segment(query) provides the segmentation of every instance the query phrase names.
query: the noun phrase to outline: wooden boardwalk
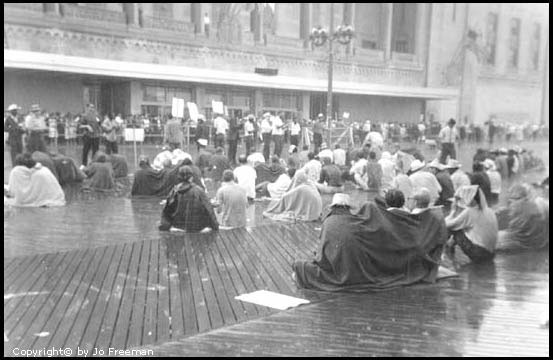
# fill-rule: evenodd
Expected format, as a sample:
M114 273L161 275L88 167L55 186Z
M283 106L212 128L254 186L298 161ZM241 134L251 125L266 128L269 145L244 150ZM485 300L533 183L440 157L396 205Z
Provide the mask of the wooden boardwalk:
M331 296L296 289L290 277L294 259L310 257L317 246L317 232L313 230L314 225L276 225L228 231L211 234L163 234L160 239L49 254L4 259L4 331L10 341L4 343L4 355L9 356L14 348L35 348L64 347L87 349L111 347L121 349L166 342L272 314L275 310L234 300L237 295L263 289L296 296L307 297L316 302Z

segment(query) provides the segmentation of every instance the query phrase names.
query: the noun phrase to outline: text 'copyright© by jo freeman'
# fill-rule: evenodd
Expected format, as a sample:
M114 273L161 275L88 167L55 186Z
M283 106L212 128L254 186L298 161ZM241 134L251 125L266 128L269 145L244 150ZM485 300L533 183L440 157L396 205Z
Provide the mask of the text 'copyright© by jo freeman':
M73 349L68 347L62 348L50 347L52 348L30 349L15 348L11 351L14 356L27 357L56 357L95 356L154 356L153 350L147 349L132 349L122 350L114 348L102 349L96 348L88 349L77 347L77 349Z

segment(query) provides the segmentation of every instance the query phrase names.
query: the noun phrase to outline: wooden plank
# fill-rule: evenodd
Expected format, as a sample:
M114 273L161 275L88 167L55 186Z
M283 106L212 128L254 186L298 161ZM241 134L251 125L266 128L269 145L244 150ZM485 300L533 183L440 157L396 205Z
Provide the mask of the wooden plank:
M29 256L25 257L4 258L4 279L7 279L9 276L21 263L29 258Z
M212 285L224 325L234 324L237 320L237 317L231 303L232 299L229 295L222 279L221 272L224 269L219 269L214 259L213 252L214 243L208 243L203 253L203 258L207 266L206 271ZM218 233L215 241L221 241Z
M114 335L115 327L122 300L122 297L126 282L129 281L127 275L129 268L133 251L133 243L128 243L123 245L123 252L119 266L116 271L115 278L111 292L110 292L106 311L102 320L100 329L93 346L99 349L104 349L108 348Z
M194 238L193 234L188 234L184 243L185 247L184 255L187 261L187 268L189 272L192 286L194 302L198 327L198 332L204 332L212 328L211 326L208 312L206 294L204 294L202 280L198 270L199 265L198 262L199 258L198 255L194 256L193 249L191 243L194 239L197 243L199 239Z
M142 338L142 328L144 324L144 315L146 304L146 295L148 291L147 287L150 256L151 241L146 241L142 243L142 249L141 253L136 286L134 293L134 298L132 302L132 310L127 339L125 348L135 347L141 344Z
M158 313L157 309L158 305L158 298L160 293L168 290L165 288L161 288L158 279L159 244L159 240L152 240L150 246L150 257L148 274L147 285L146 299L144 315L142 339L141 343L147 344L154 343L157 337L157 332L156 325L158 320L157 317Z
M120 349L124 349L126 345L130 325L130 321L134 304L134 296L136 288L138 284L138 272L140 257L142 252L143 242L132 243L132 251L130 259L130 263L126 274L121 274L126 277L126 278L118 313L113 332L113 336L110 342L109 347Z
M55 292L57 297L50 305L55 307L44 321L39 321L44 324L41 328L40 332L49 333L50 337L39 337L35 338L31 345L33 348L40 347L46 347L52 337L56 335L57 330L60 326L64 327L68 324L65 323L67 311L74 311L73 308L69 308L76 290L87 271L93 260L94 252L89 250L82 250L74 254L72 263L71 272L67 272L67 276L62 276L57 285Z
M71 262L68 260L64 262L61 260L68 259L67 254L59 254L54 258L57 260L49 270L43 273L43 280L32 291L38 293L44 293L44 295L38 296L26 296L21 298L17 308L13 309L13 316L4 322L4 330L10 339L10 346L20 346L18 344L29 343L30 339L34 340L33 334L39 332L34 330L38 329L37 324L39 324L44 314L43 308L47 310L48 305L52 303L52 299L56 297L53 290L58 282L58 278L64 274ZM9 310L5 307L5 311Z
M185 325L183 313L183 306L186 311L190 308L194 311L193 306L185 305L189 303L182 298L181 289L180 284L184 282L181 278L181 271L179 271L179 249L184 250L184 246L181 241L178 248L176 242L172 236L165 241L166 247L167 268L168 278L170 323L170 333L171 339L177 339L184 335L185 331ZM197 332L195 322L193 328L195 330L190 329L190 324L187 323L188 327L188 333L193 333ZM184 291L191 296L191 291ZM190 318L195 320L195 314ZM191 299L190 303L194 303Z
M52 259L56 254L49 254L47 255L37 256L29 258L27 262L18 267L16 271L9 278L5 279L4 288L4 294L14 294L19 292L23 292L31 286L37 278L38 276L42 274L41 268L44 266L43 263L46 259ZM8 300L9 303L12 300Z
M10 271L4 273L4 291L7 291L8 286L16 282L18 277L19 277L26 271L30 271L29 266L36 265L41 261L37 260L41 256L43 257L47 255L36 255L34 256L30 256L15 258L18 260L14 260L13 265L10 269Z
M167 261L167 246L165 241L161 240L157 242L158 262L158 283L160 287L160 291L158 292L158 296L156 338L157 342L167 341L170 340L170 323L169 319L170 315L169 290L169 275Z
M96 340L101 330L103 322L109 302L113 295L113 287L118 270L121 265L123 254L124 245L119 243L113 250L113 259L110 261L105 279L100 289L99 295L90 316L88 324L78 346L89 354L91 354Z
M98 299L106 277L110 264L113 260L116 248L111 247L96 248L96 251L101 253L101 261L98 268L89 284L85 284L86 290L83 298L84 300L78 312L70 332L65 342L64 346L69 348L76 349L80 343L85 331L91 320L92 313Z
M95 275L104 256L107 248L99 248L101 249L88 250L94 253L92 261L85 271L81 281L76 289L73 293L73 297L68 309L65 313L60 327L59 325L48 343L49 346L59 347L63 347L66 341L71 333L82 307L86 302L86 296L90 283Z

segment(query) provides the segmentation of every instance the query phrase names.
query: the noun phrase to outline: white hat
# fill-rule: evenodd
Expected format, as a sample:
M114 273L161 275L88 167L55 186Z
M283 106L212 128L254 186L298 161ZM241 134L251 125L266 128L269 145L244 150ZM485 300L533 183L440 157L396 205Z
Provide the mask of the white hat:
M417 171L425 167L425 163L417 159L415 159L410 165L410 171L413 172Z
M22 109L16 104L12 104L8 107L8 111L17 110Z
M326 143L327 142L322 142L321 147L320 146L321 150L328 149L328 147Z
M320 114L319 112L318 117L324 117L324 116L321 112Z
M460 168L462 165L458 160L454 159L450 159L447 164L446 168L451 168L449 169L456 168Z
M271 116L270 112L267 112L263 114L263 117L270 117Z
M350 206L350 198L348 194L342 193L335 193L333 197L332 202L330 205L331 206L337 205L346 206Z
M199 139L198 142L199 145L203 146L207 146L208 142L207 139Z
M428 164L428 167L430 167L438 169L438 170L442 170L446 168L445 165L440 163L438 159L434 159L431 163Z
M296 147L295 145L290 145L289 148L289 153L292 153Z
M508 152L508 150L507 149L503 147L504 148L501 148L499 149L499 153L507 154Z

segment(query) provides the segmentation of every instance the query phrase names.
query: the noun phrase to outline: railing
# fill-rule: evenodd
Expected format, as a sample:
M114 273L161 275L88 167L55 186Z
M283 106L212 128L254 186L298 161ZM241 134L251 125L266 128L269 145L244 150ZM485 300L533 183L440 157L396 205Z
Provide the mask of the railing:
M148 28L164 30L193 34L195 29L193 23L184 22L171 19L167 18L155 17L144 16L142 22L143 28Z
M125 14L121 11L121 12L103 9L80 6L62 3L61 3L63 16L69 18L73 18L87 20L92 20L106 22L120 23L124 24L126 20Z

